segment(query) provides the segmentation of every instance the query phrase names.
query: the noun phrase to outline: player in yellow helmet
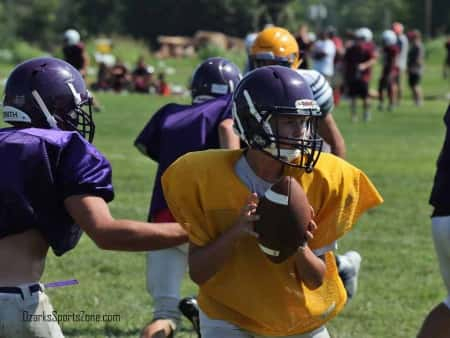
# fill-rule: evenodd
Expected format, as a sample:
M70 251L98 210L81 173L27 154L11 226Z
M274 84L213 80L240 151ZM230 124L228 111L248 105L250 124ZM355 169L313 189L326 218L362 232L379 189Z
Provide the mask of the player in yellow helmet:
M299 48L297 42L290 32L283 28L274 26L271 26L260 32L253 44L251 50L250 58L254 66L255 67L259 67L276 63L276 64L290 67L296 69L300 66L301 60Z
M344 139L338 128L334 119L330 113L334 106L333 93L328 81L318 72L314 70L297 69L302 61L302 54L294 37L289 31L283 28L275 26L270 26L259 33L251 49L249 57L251 69L274 64L289 67L296 70L307 79L313 93L315 101L320 105L323 116L319 123L319 133L329 147L329 151L335 155L345 159L346 150ZM323 151L327 151L326 147Z

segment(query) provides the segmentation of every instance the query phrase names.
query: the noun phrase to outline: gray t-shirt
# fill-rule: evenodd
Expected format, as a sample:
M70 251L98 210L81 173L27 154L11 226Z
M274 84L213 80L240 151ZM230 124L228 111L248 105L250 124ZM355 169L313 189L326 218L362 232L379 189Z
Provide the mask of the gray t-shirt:
M254 192L260 197L264 196L265 192L272 186L272 183L268 182L257 176L248 163L245 156L243 156L235 163L235 171L237 175L241 180L248 188L252 192ZM317 249L313 251L316 256L320 256L324 254L329 251L333 251L337 249L337 242L335 241L332 243L322 248Z
M247 161L245 156L242 156L237 162L235 166L235 171L237 175L241 180L249 189L252 192L256 192L259 197L263 197L265 193L272 185L272 183L266 181L256 175L249 165Z

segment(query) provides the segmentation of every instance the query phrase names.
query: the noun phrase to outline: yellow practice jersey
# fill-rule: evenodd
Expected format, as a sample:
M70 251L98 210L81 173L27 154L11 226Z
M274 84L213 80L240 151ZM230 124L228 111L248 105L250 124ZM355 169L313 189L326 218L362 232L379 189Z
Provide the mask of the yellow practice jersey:
M200 286L198 301L201 308L210 318L228 321L246 330L260 335L277 336L293 335L310 331L321 326L341 311L346 301L346 292L339 277L333 252L325 253L326 269L325 282L317 290L310 290L295 278L294 256L280 264L271 263L259 248L254 237L248 236L237 241L234 246L232 256L213 277ZM210 150L190 153L180 158L167 169L162 178L164 193L170 209L176 220L188 230L190 242L198 246L204 246L213 241L234 224L250 193L248 189L235 173L234 166L243 154L243 150ZM382 203L383 199L363 172L343 160L328 154L322 154L311 174L300 169L286 166L285 174L296 178L304 189L315 212L315 218L318 228L308 245L314 250L331 244L351 229L359 216L367 209Z

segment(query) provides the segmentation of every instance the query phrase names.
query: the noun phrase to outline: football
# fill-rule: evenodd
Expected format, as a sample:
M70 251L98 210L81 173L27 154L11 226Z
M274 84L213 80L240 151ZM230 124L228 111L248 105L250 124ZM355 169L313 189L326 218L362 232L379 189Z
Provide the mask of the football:
M294 254L300 246L304 244L306 240L306 230L312 218L312 211L306 195L304 191L297 181L292 177L288 176L284 176L265 193L258 206L256 212L260 216L259 220L255 222L255 231L258 235L258 244L260 248L271 261L278 264L281 263Z

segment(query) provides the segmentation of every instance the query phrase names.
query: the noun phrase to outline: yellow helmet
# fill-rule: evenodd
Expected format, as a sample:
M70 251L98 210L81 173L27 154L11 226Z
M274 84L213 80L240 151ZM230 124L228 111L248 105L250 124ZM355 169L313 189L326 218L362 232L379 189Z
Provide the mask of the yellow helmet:
M297 41L289 31L281 27L271 26L260 32L252 46L250 53L250 59L254 67L270 64L276 64L290 67L294 69L298 68L302 61Z

